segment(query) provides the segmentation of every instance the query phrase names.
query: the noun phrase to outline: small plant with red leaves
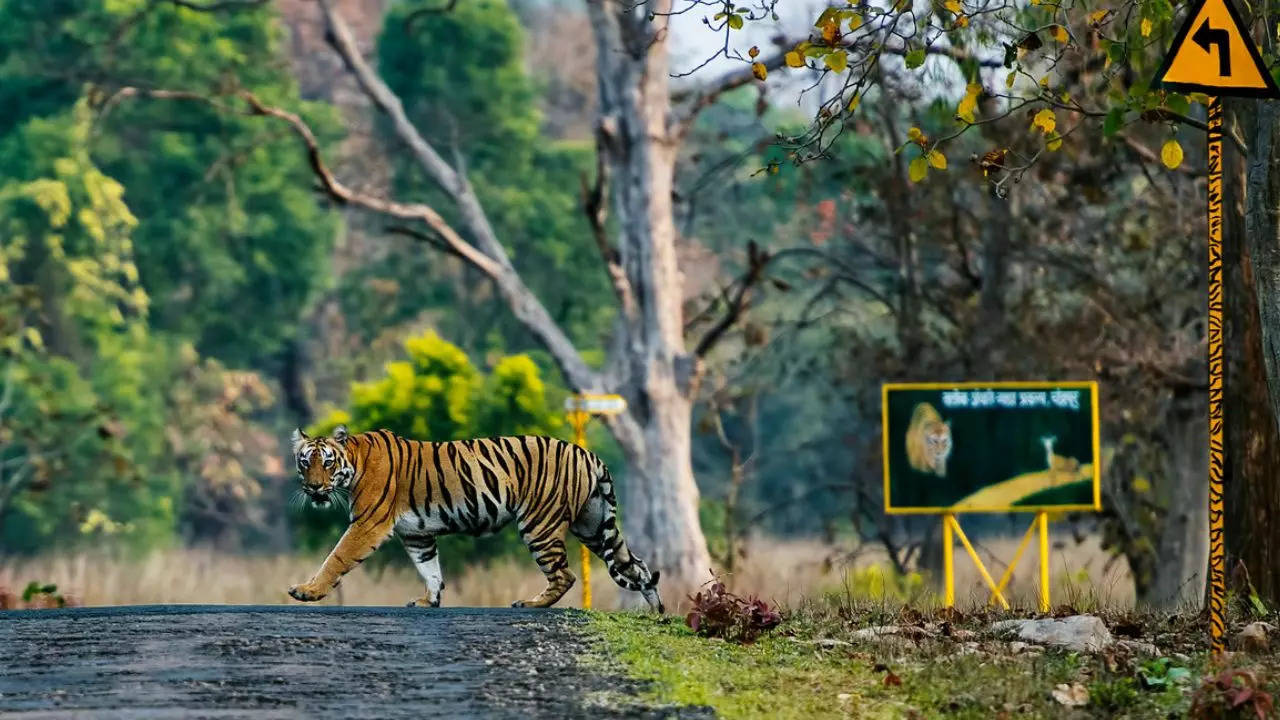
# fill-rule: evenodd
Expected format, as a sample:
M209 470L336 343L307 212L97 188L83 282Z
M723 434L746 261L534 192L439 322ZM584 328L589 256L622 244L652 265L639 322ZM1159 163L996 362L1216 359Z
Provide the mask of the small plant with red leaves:
M781 623L781 614L764 601L753 595L745 598L730 592L718 578L714 578L706 589L689 597L693 609L686 615L686 624L696 633L705 637L715 637L743 644L750 644L762 633L775 627Z
M1275 717L1272 694L1264 690L1264 683L1253 669L1227 668L1215 676L1208 677L1194 695L1188 716L1200 720L1227 718L1255 720L1264 720Z

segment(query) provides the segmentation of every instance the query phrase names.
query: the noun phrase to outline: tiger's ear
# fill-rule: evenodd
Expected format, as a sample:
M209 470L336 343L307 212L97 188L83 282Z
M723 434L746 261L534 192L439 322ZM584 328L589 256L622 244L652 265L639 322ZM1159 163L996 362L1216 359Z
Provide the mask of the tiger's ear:
M333 439L339 442L345 442L348 436L348 431L346 425L338 425L334 430L332 435Z
M295 428L291 435L292 446L295 453L303 442L310 438L299 428Z

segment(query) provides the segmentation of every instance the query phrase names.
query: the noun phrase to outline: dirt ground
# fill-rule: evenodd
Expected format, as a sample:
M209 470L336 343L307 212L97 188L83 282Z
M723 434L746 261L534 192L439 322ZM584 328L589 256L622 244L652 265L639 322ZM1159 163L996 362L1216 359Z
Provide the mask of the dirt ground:
M706 708L654 708L635 701L636 683L586 668L577 661L586 648L578 628L584 621L579 613L557 610L310 607L149 606L0 612L0 718L194 718L397 717L500 718L676 718L710 716Z

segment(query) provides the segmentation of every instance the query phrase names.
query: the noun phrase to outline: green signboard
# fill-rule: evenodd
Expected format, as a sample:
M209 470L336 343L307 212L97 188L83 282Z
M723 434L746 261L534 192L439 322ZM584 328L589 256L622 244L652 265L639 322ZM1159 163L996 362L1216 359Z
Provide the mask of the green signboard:
M1000 382L947 384L927 383L885 384L882 391L882 418L885 510L889 513L1023 512L1101 509L1097 385L1092 382Z

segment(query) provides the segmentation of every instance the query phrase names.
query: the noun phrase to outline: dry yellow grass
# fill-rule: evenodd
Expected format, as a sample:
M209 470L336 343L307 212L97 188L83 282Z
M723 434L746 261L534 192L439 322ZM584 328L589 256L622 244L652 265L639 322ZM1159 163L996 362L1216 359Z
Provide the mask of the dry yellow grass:
M61 591L86 605L175 604L292 604L285 591L289 585L309 579L321 557L232 555L205 549L175 549L132 558L103 552L0 559L0 586L20 590L29 582L56 583ZM857 553L853 562L839 560L849 555L818 541L755 539L747 543L745 555L728 583L735 592L760 596L789 607L823 592L840 592L844 585L857 586L858 573L871 565L889 567L882 552L875 550ZM1126 607L1133 604L1133 585L1123 561L1104 572L1108 556L1093 539L1080 546L1070 543L1050 554L1053 602ZM446 576L445 606L507 606L514 599L531 597L543 588L543 578L531 559L513 558ZM413 569L397 567L378 569L365 566L347 576L340 589L321 604L370 605L400 605L422 593L422 585ZM983 582L964 551L956 545L957 600L962 606L986 602ZM1027 549L1011 584L1010 597L1024 606L1033 606L1038 578L1034 545ZM1017 547L1018 537L983 541L978 546L991 573L998 578ZM619 592L598 560L593 561L594 606L607 609L618 607ZM580 583L559 604L563 607L580 607ZM679 610L682 598L666 597L669 608Z

